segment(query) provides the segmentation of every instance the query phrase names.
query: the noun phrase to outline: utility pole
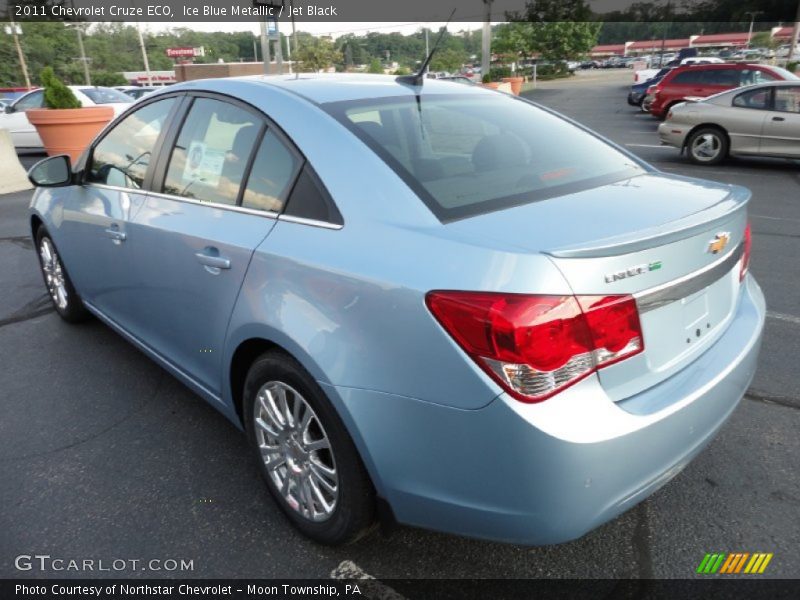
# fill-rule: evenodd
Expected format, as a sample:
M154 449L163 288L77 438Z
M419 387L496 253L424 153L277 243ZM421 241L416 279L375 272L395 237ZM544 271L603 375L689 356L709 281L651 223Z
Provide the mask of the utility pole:
M279 24L277 19L274 20L275 25L276 45L276 58L277 64L278 74L283 74L283 61L282 42L279 29Z
M663 60L664 56L667 31L669 27L669 22L670 0L667 0L666 10L664 22L664 28L662 34L662 41L660 54L659 65L660 69L664 67Z
M27 66L18 36L22 34L22 28L11 19L10 22L10 26L6 26L5 31L8 34L13 36L14 42L18 56L26 87L29 91L32 88L28 72Z
M148 86L152 86L152 77L149 65L149 62L143 37L141 30L139 21L137 19L136 25L139 43L143 59L144 66L148 82Z
M789 51L787 57L787 64L792 61L794 56L800 32L800 1L799 1L796 15L791 38Z
M257 49L256 38L254 35L253 41L254 61L254 62L258 62L258 54Z
M481 73L481 77L482 79L489 74L491 57L491 4L493 0L483 0L485 7L485 15L482 32L482 50Z
M264 72L267 76L271 73L270 60L270 53L269 42L267 32L267 28L266 15L260 22L261 43L262 55L264 66Z
M750 16L750 22L746 46L749 49L751 45L751 41L754 24L754 20L757 15L763 14L763 11L748 11L743 14Z
M298 49L298 41L295 20L294 5L292 0L290 3L291 20L292 28L292 37L294 46L293 51L296 56ZM287 43L287 51L289 47L288 40ZM291 64L290 66L290 73L291 71ZM291 51L289 53L291 56Z
M87 57L86 56L82 37L82 33L80 24L76 24L75 27L77 33L78 43L79 47L80 59L83 65L84 76L86 85L91 87L91 80Z

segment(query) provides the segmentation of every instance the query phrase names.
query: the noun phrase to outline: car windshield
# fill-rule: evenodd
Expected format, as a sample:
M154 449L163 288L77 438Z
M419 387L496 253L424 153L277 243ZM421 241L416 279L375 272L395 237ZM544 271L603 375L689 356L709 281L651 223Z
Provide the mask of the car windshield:
M86 87L79 90L93 101L96 104L123 103L129 103L134 100L128 95L121 91L106 87Z
M322 106L369 146L411 187L441 221L445 222L541 200L632 177L645 171L635 160L580 128L528 102L500 93L470 95L423 95L329 103Z

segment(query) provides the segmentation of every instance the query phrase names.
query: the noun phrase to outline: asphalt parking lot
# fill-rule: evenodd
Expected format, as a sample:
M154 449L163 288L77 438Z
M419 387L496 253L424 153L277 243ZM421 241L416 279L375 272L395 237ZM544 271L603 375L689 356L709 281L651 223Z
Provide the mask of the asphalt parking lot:
M78 327L64 324L50 309L25 221L29 192L0 197L0 577L65 576L297 577L326 578L345 561L378 578L690 578L706 552L774 552L766 577L800 578L800 435L800 184L800 161L734 160L714 168L691 166L675 149L658 146L657 121L625 104L625 86L632 77L628 70L585 74L568 81L543 83L527 95L582 122L665 171L744 185L754 191L750 210L754 236L752 270L766 293L769 311L758 373L747 395L714 442L671 483L631 511L577 541L552 547L530 548L484 542L402 527L387 536L377 533L349 547L331 549L309 542L295 533L268 496L239 432L205 403L103 325L95 321ZM123 570L109 573L19 572L13 559L20 554L47 554L61 558L193 560L192 572ZM26 167L39 157L23 157Z

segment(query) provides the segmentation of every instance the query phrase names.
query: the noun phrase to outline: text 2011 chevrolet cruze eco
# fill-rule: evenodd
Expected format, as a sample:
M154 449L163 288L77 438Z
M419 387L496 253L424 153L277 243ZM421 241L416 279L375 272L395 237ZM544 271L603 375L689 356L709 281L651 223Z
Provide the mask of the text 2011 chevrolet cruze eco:
M125 337L246 431L272 497L299 529L315 540L332 544L355 540L380 516L407 524L464 535L525 544L555 543L576 538L638 503L678 473L710 440L738 404L754 374L765 314L764 296L748 270L751 237L745 209L750 195L745 188L664 174L578 125L528 101L485 89L431 80L419 85L390 77L300 75L200 81L173 86L147 97L105 129L73 168L65 157L48 158L30 171L38 187L29 217L48 291L59 314L72 323L92 313Z

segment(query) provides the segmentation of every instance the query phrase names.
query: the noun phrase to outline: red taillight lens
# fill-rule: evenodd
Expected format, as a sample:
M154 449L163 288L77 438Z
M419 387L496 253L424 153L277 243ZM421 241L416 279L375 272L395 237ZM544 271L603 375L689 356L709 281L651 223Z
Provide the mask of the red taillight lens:
M744 244L739 277L739 282L743 281L748 271L751 254L752 239L751 234L751 225L748 223L745 229L743 243Z
M631 296L541 296L476 292L436 291L426 295L426 302L433 315L464 350L513 397L525 402L538 402L550 397L602 367L642 351L643 347L641 328L635 301Z

